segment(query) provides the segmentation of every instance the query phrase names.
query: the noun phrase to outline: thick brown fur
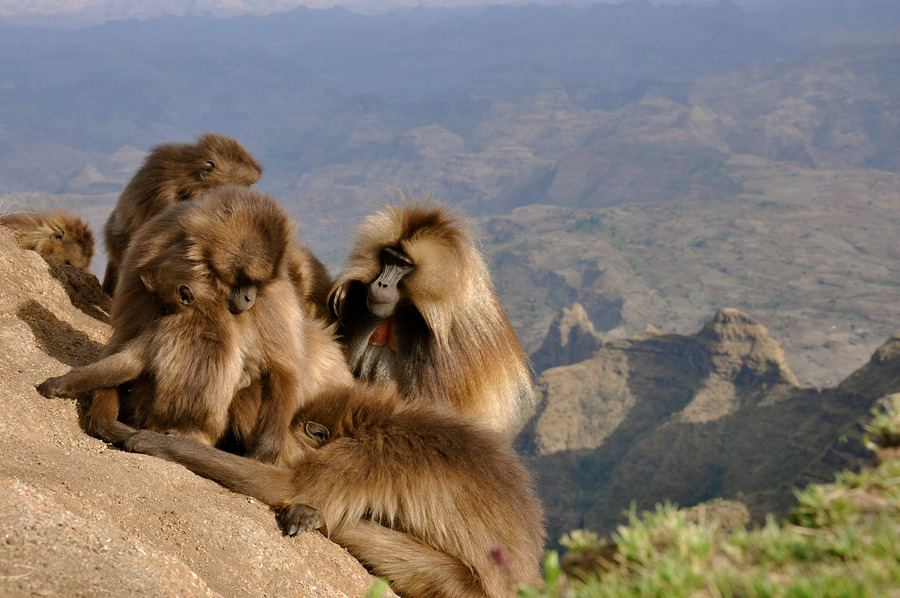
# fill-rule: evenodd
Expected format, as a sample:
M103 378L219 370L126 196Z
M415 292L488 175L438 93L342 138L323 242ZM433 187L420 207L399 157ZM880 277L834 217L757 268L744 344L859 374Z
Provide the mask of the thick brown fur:
M70 265L85 271L89 270L94 251L94 238L91 228L79 217L61 208L50 212L23 212L11 213L0 216L0 224L12 230L19 246L24 249L32 250L64 264Z
M460 414L473 417L493 428L508 433L516 433L523 410L534 402L530 363L495 293L485 261L467 227L453 211L424 201L410 202L401 196L401 204L386 206L363 220L347 268L337 279L329 297L342 342L346 345L351 368L356 376L367 381L395 380L402 395L408 400L449 402ZM400 301L389 322L374 315L367 306L367 292L383 270L386 250L412 263L412 268L399 284ZM387 323L391 328L392 342L374 346L374 333Z
M46 396L69 396L83 390L98 389L87 415L87 431L112 443L123 440L120 419L135 426L186 436L213 445L230 436L252 457L272 462L295 451L288 431L293 413L304 400L328 386L353 381L340 349L322 320L308 316L302 299L297 295L294 251L303 246L292 240L293 226L274 198L246 187L228 186L169 208L141 228L128 252L111 309L112 338L97 363L75 369L64 376L47 380L37 388ZM236 296L255 292L248 305L235 307ZM184 292L190 293L190 302L182 301Z
M233 138L213 133L206 133L189 143L169 143L158 145L151 150L144 162L120 195L117 205L107 221L104 230L108 259L102 289L110 295L115 292L119 269L132 238L143 224L173 204L193 198L215 187L232 184L249 186L258 181L262 173L262 167L242 145Z
M387 578L398 593L407 598L440 597L506 597L515 595L516 582L538 582L545 537L542 510L532 491L530 477L509 447L506 437L444 407L403 400L390 385L356 385L323 393L300 407L291 426L298 443L307 443L312 448L283 467L270 466L180 438L141 431L126 439L126 449L170 459L235 491L250 495L278 509L286 533L293 534L319 527L379 576Z
M326 267L310 250L299 242L293 241L288 252L288 274L295 286L296 291L307 313L326 322L331 320L330 308L328 304L328 296L333 283L333 280Z

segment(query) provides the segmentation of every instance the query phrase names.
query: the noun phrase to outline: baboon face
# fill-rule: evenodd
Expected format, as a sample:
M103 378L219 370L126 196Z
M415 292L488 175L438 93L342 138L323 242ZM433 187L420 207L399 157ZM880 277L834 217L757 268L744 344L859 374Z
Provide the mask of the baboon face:
M228 309L234 314L249 310L254 304L258 290L267 283L277 277L279 267L284 251L284 244L278 243L258 230L251 229L241 231L240 243L222 247L211 255L208 264L214 278L227 298Z
M196 213L197 217L189 236L195 240L198 254L192 259L196 263L203 264L209 279L213 281L221 294L226 297L229 311L236 314L249 310L253 306L258 291L268 283L279 277L283 258L293 232L289 219L274 199L268 196L250 191L247 187L230 186L216 192L213 207L214 218L208 218L209 208L197 203Z
M196 188L183 190L187 198L210 188L225 185L251 185L259 180L263 169L240 143L231 138L213 133L208 133L198 138L195 151L190 159L191 168L194 174L193 183Z
M57 261L86 271L89 267L93 252L93 236L90 230L85 228L83 231L79 229L68 231L61 229L53 230L44 238L35 245L35 251Z
M367 306L370 312L377 317L382 318L390 317L398 307L402 305L407 298L402 286L404 278L415 269L415 265L412 261L402 250L388 247L381 251L381 271L375 280L368 286L367 299Z

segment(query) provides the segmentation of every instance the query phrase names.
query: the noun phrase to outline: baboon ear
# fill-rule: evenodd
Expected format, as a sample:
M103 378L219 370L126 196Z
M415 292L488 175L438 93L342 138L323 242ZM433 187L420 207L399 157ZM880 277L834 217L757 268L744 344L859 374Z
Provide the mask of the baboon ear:
M216 166L214 161L211 160L207 160L202 167L199 172L199 176L201 180L203 179L210 173L214 170Z
M178 289L179 299L183 305L188 306L192 304L196 300L190 288L186 285L181 285Z
M308 421L305 425L305 430L307 434L321 445L328 441L331 432L323 425L313 421Z
M51 234L51 238L60 240L63 239L66 233L65 231L60 229L55 231Z

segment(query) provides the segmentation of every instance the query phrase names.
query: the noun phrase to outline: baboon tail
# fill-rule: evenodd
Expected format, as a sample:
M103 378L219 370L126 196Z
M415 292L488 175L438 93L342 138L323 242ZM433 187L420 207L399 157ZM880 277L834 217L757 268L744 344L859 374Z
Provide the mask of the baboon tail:
M114 444L121 444L132 434L136 432L135 429L117 420L102 420L94 423L93 430L94 434L106 442Z
M292 470L281 468L229 453L187 438L161 434L148 430L141 430L130 435L123 444L126 450L152 455L179 463L200 476L208 478L236 492L253 497L268 505L279 507L291 502L295 494Z
M96 392L86 415L86 430L92 435L110 443L117 444L122 443L130 434L134 433L134 429L118 421L120 401L116 388L99 388Z
M332 534L332 539L345 548L374 574L389 580L393 589L401 596L437 598L495 598L486 592L474 571L458 559L448 554L439 551L422 541L406 533L388 528L368 520L346 524Z

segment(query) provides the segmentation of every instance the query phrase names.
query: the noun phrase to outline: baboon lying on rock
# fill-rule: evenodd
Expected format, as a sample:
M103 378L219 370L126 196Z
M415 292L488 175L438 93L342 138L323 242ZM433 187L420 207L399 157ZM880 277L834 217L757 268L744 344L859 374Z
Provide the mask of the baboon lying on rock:
M94 251L94 238L91 229L80 217L60 208L51 212L16 212L0 216L0 224L12 230L18 244L23 249L31 250L64 264L73 266L84 271L88 271Z
M310 449L281 467L234 455L190 440L141 430L127 437L125 449L153 455L180 463L198 474L274 507L286 532L292 535L318 527L376 574L387 578L398 593L408 598L429 597L513 597L518 582L537 582L545 537L541 506L532 493L530 477L509 447L505 436L460 416L445 407L403 400L390 385L356 385L324 392L301 406L294 416L291 430L296 439Z

